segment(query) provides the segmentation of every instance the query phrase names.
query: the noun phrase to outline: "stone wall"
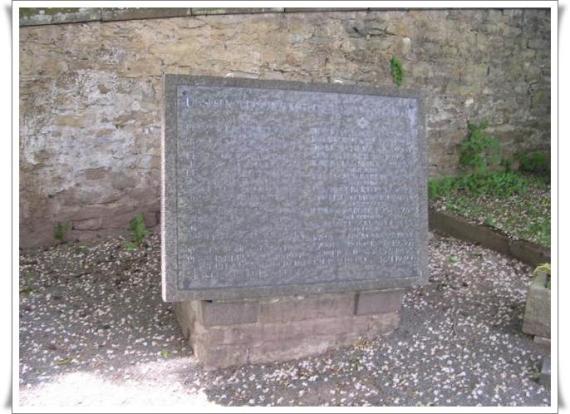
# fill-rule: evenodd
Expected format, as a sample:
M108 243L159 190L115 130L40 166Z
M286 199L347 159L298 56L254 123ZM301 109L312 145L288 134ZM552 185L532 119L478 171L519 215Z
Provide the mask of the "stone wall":
M21 248L54 243L54 224L71 222L72 228L66 238L87 239L124 230L135 213L143 212L148 226L157 224L160 205L161 74L165 73L243 77L305 81L356 83L375 86L393 86L389 60L394 55L402 61L405 72L403 87L421 90L426 94L426 114L430 175L455 173L457 164L459 142L465 137L467 121L489 120L491 132L501 139L506 155L525 149L550 148L550 13L548 9L458 9L450 10L394 10L279 12L205 15L186 11L184 16L149 19L147 14L139 12L139 20L101 19L88 22L52 24L20 27L20 234Z

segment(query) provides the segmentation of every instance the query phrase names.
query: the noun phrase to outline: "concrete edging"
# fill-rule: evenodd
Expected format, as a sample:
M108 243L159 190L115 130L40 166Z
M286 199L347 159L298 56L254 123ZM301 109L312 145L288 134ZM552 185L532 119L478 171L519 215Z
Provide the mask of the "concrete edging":
M503 232L488 226L474 224L461 217L452 215L430 208L429 211L429 228L463 240L479 244L485 247L517 259L532 266L536 266L546 262L550 262L550 249L529 241L511 238Z

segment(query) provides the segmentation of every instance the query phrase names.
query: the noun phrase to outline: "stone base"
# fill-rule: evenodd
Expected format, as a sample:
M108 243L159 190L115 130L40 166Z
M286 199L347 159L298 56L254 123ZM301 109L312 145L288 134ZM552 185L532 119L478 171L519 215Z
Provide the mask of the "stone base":
M376 336L388 334L397 328L400 319L399 314L404 290L391 290L329 294L234 301L214 301L196 300L176 303L176 314L184 334L189 340L197 357L207 370L249 363L264 363L289 360L321 353L333 347L352 344L361 338L370 339Z

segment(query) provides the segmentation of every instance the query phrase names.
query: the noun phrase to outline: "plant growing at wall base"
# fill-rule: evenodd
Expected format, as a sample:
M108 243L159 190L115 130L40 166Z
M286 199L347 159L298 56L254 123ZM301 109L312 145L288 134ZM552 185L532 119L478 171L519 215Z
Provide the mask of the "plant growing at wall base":
M403 81L404 77L404 70L402 64L398 58L393 56L390 61L390 70L394 83L399 87L400 87Z
M546 182L550 182L550 162L549 157L546 152L542 151L531 151L533 152L520 153L515 156L519 163L519 169L520 171L540 177Z
M57 223L54 228L54 237L58 242L63 243L65 239L65 236L67 233L71 228L71 227L70 223Z
M506 171L502 172L471 174L467 174L454 177L446 177L431 179L428 182L428 196L430 200L435 200L439 198L448 196L455 193L467 194L477 196L483 195L497 197L508 197L517 194L521 194L526 192L528 188L528 182L526 178L514 172Z
M485 174L500 164L501 158L500 143L497 138L488 135L485 131L488 125L485 121L478 124L468 123L468 134L465 140L461 143L459 163L462 168L468 172L476 174Z
M138 213L130 222L129 225L129 229L131 232L131 241L127 245L127 250L133 250L140 246L144 240L146 236L148 236L150 232L146 227L144 221L144 217L142 213Z

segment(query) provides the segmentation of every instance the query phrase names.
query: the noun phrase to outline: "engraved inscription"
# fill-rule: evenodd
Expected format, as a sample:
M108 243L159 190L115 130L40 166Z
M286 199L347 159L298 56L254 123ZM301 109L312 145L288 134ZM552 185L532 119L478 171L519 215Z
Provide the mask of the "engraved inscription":
M422 216L418 177L422 175L419 149L417 100L413 98L290 90L207 86L178 86L176 167L178 272L177 288L181 290L294 285L335 282L418 277L422 266L418 253L422 247Z

